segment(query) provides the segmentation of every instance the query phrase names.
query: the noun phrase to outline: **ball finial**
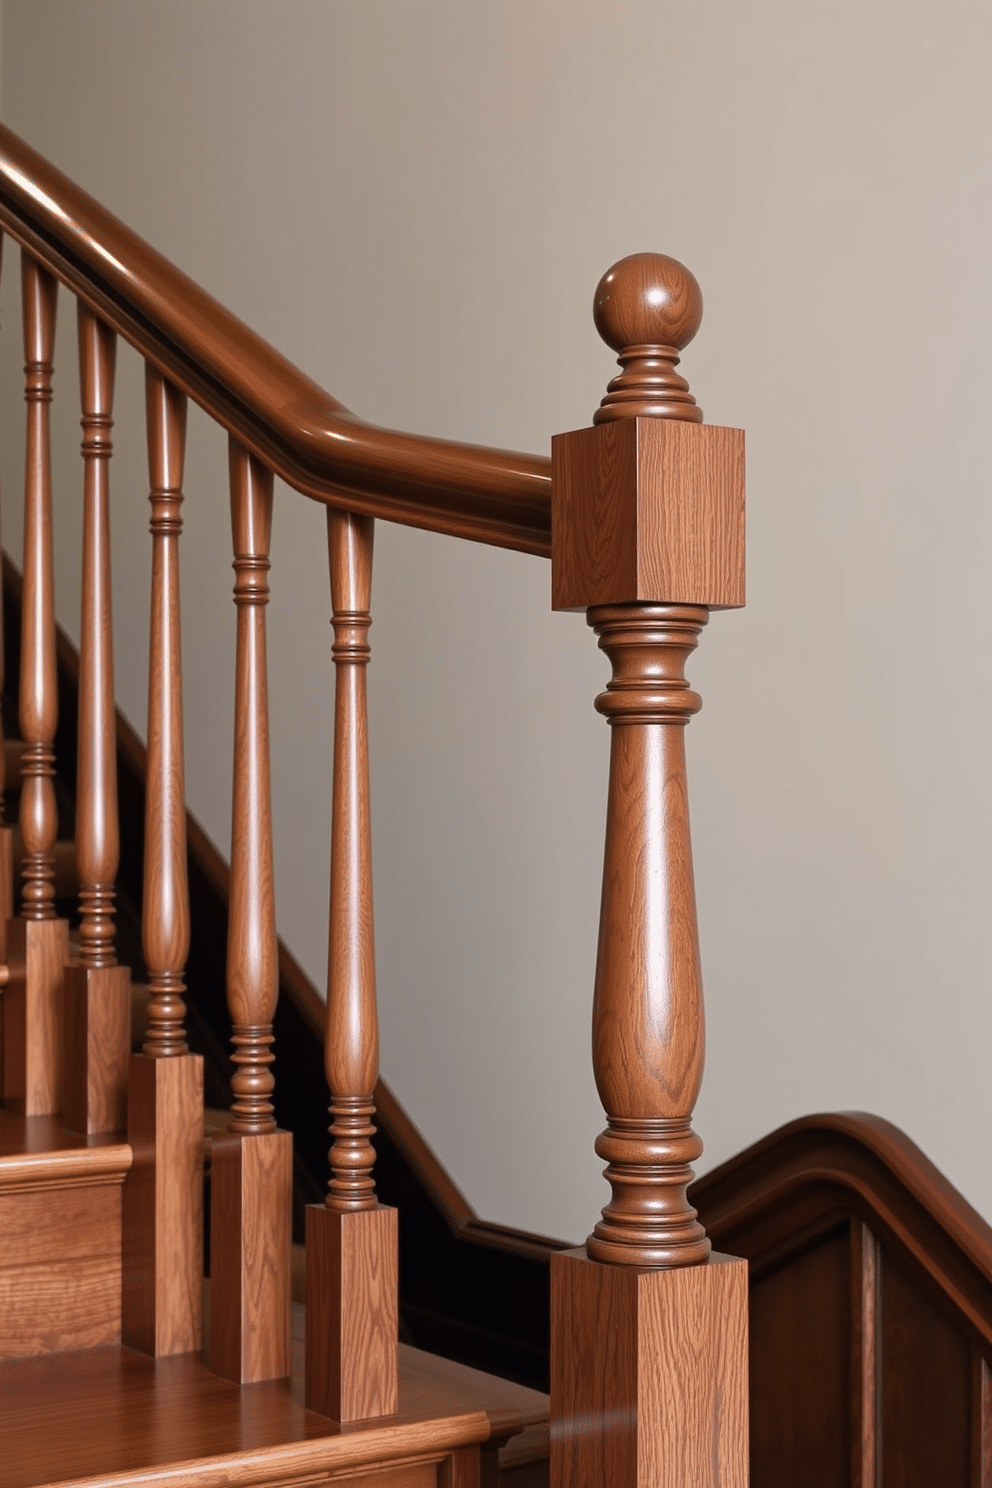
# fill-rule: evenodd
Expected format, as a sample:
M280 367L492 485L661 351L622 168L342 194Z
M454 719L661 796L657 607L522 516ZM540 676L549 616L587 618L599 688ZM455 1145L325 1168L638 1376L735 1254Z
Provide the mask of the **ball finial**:
M608 392L593 419L597 423L624 417L648 416L699 422L703 417L683 378L675 372L679 352L694 338L702 319L702 295L695 277L679 261L659 253L639 253L620 260L603 275L595 293L593 309L595 325L602 339L616 351L623 371L610 383Z

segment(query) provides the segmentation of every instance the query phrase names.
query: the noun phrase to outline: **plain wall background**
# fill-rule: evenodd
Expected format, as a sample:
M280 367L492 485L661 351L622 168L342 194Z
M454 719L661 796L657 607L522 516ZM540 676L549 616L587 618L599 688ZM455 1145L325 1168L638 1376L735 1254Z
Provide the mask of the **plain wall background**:
M2 109L5 120L357 412L385 425L540 451L554 432L587 424L614 366L588 310L597 278L619 255L651 246L683 258L702 282L707 313L682 365L709 421L745 426L749 451L749 608L713 617L689 672L705 703L687 738L709 1028L708 1069L696 1120L711 1165L790 1117L819 1108L871 1108L900 1124L991 1219L992 853L990 526L992 13L985 0L699 0L420 0L4 0ZM591 1145L602 1121L590 1074L589 1023L609 737L591 705L607 669L580 617L548 614L548 564L384 526L378 532L372 691L378 951L384 1074L471 1200L485 1216L579 1240L608 1196ZM269 627L279 929L319 985L325 974L331 669L323 511L278 489ZM222 849L229 847L233 640L225 439L191 409L183 577L188 795ZM144 731L149 558L140 366L121 348L113 478L118 696ZM78 635L80 489L73 305L62 295L56 388L59 619ZM3 278L3 519L6 545L21 555L18 267L9 244Z

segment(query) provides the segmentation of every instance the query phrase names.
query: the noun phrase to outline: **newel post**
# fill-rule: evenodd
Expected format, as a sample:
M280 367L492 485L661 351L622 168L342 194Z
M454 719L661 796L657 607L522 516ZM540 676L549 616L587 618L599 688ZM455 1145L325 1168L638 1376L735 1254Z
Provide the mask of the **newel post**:
M555 1255L552 1266L552 1488L744 1488L748 1479L746 1262L714 1254L685 1192L702 1145L691 1126L703 1072L704 1019L685 770L685 727L702 702L686 681L685 666L712 608L741 606L744 599L744 451L741 431L702 425L702 413L675 365L699 326L703 303L696 280L680 264L661 255L643 253L619 262L602 278L593 304L597 328L622 365L589 428L555 438L552 451L552 580L554 609L584 609L614 672L596 705L611 727L611 760L602 900L593 1012L593 1065L608 1124L596 1144L613 1193L584 1249Z

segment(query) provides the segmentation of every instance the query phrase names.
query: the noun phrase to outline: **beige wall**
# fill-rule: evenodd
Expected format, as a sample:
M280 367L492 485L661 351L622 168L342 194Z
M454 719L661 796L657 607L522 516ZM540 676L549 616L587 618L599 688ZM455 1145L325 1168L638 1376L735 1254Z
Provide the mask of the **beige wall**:
M651 245L683 257L703 283L707 317L683 365L709 420L746 426L750 461L750 608L714 617L691 672L706 705L688 735L709 1026L708 1071L697 1122L712 1163L791 1116L821 1107L865 1107L893 1118L991 1218L992 812L990 649L990 54L992 14L985 0L750 0L611 0L268 0L5 0L3 117L359 413L416 430L542 451L552 432L587 423L611 369L587 308L598 275L620 254ZM590 704L606 672L579 617L548 615L548 568L537 561L386 528L379 533L373 702L378 917L384 1072L477 1207L492 1218L580 1238L606 1196L590 1146L601 1119L589 1072L588 1029L608 738ZM321 512L280 489L273 549L273 727L280 930L319 982L325 960L329 669ZM183 562L190 802L220 844L227 842L233 637L223 440L193 419ZM136 722L144 715L147 548L139 380L122 357L116 525L118 693ZM60 345L59 581L63 621L76 630L78 517L72 313L64 301ZM18 448L5 413L3 524L19 554ZM17 381L16 266L7 262L3 300L6 383Z

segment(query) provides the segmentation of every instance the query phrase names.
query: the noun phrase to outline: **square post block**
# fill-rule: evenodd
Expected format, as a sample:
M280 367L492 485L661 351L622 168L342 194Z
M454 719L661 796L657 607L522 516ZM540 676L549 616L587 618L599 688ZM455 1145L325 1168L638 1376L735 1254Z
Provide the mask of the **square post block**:
M62 1121L69 1130L88 1134L124 1130L127 1117L127 1079L130 1044L130 972L125 966L87 967L72 963L64 968L64 1008L65 1028L62 1075Z
M551 1488L748 1488L748 1434L747 1262L714 1253L705 1264L662 1270L645 1270L590 1261L582 1249L555 1254L552 1260Z
M61 919L27 921L16 917L6 923L6 949L10 976L2 998L3 1014L4 1099L9 1108L27 1116L56 1114L60 1110L63 1042L63 977L68 955L68 922Z
M289 1377L291 1370L291 1267L292 1133L277 1131L258 1135L224 1133L214 1136L211 1149L211 1260L210 1369L239 1384Z
M395 1414L398 1408L397 1344L398 1334L398 1211L383 1206L341 1213L316 1204L306 1210L306 1364L305 1403L307 1407L342 1423Z
M745 604L745 475L743 431L709 425L643 417L619 419L552 438L552 608L575 611L594 606L647 602L729 608Z
M124 1265L122 1305L122 1342L155 1357L201 1350L203 1342L203 1061L199 1055L169 1057L129 1056L128 1138L133 1150L133 1163L124 1185L122 1218Z

